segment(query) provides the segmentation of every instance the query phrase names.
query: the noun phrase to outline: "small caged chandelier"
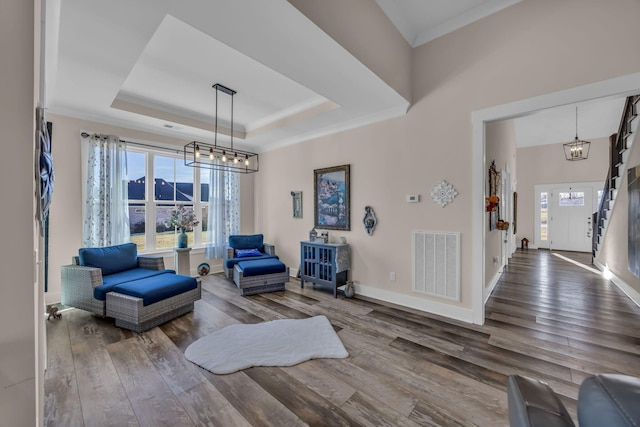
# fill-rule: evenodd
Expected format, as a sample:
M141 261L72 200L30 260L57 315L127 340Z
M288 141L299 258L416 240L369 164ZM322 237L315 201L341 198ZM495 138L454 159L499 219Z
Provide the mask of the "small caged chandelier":
M563 144L563 148L566 160L573 161L582 160L586 160L588 157L591 143L588 141L580 140L578 137L578 108L576 105L576 134L575 138L573 142Z
M214 143L213 145L197 141L192 141L184 146L184 157L185 165L195 167L200 167L209 169L249 174L259 171L259 159L258 154L234 148L233 143L233 97L237 92L220 84L214 84L212 87L216 90ZM231 96L230 148L219 145L217 141L218 133L218 92L222 92Z

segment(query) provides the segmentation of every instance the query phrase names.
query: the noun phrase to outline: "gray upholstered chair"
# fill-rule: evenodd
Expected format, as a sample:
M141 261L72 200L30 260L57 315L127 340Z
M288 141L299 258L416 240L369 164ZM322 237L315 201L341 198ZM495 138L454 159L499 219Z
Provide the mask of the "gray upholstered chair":
M631 376L614 374L599 374L585 378L580 387L578 401L578 419L580 427L627 427L640 425L640 378ZM513 375L508 378L508 395L509 419L511 427L575 427L574 423L558 396L547 384L541 381L517 375Z

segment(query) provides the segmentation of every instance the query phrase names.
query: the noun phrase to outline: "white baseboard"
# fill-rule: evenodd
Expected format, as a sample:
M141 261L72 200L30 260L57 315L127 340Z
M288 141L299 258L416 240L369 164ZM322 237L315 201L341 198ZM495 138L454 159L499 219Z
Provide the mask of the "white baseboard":
M483 305L487 305L486 304L491 294L503 273L504 269L504 267L494 275L494 276L491 280L488 286L484 288L483 293Z
M444 303L410 295L358 284L354 284L356 294L415 309L469 323L473 323L473 313L472 309L454 306Z
M611 273L612 276L611 281L623 292L638 306L640 307L640 293L633 288L617 276L615 274ZM593 261L595 266L601 271L602 271L606 268L599 260L595 259Z
M289 276L292 277L297 278L298 273L299 269L290 267L289 270Z

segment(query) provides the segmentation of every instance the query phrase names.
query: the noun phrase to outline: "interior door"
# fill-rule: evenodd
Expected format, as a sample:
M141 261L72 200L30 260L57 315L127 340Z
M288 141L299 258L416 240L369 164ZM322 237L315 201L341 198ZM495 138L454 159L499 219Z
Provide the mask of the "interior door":
M587 252L591 252L592 232L591 215L593 211L593 192L592 187L586 186L578 187L555 187L551 193L549 201L550 205L550 249Z

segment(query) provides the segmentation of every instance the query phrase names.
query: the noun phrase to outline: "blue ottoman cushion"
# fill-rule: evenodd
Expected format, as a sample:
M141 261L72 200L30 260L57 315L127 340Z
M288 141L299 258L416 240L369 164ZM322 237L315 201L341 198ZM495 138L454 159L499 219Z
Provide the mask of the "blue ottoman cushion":
M115 286L112 291L143 299L143 305L146 306L185 292L197 288L197 280L191 277L167 273L160 275L138 280L122 283Z
M255 260L270 259L274 259L278 260L280 258L276 255L269 255L263 254L263 255L255 257L231 258L225 260L225 266L229 269L233 269L236 264L240 262L243 262Z
M108 275L102 277L103 284L94 288L93 292L96 299L105 301L107 292L112 291L115 286L123 283L169 273L175 273L175 270L154 270L139 268L132 269Z
M237 264L245 277L263 275L267 274L280 273L286 271L286 266L277 259L271 258L261 259L242 261L238 262Z

